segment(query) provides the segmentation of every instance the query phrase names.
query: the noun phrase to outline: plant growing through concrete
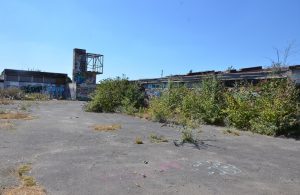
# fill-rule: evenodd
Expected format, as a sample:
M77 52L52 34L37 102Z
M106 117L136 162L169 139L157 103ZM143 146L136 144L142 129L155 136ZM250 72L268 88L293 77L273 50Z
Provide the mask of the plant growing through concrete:
M152 143L156 143L167 142L169 141L163 136L162 135L150 134L149 138Z
M22 184L21 186L9 188L5 189L2 193L4 194L2 195L27 195L25 194L32 195L46 195L46 191L40 186L38 186L35 178L31 176L25 175L27 173L31 170L31 166L28 164L24 165L21 165L18 169L17 171Z
M24 186L31 187L32 186L36 186L36 181L34 177L25 175L21 177L23 185Z
M238 131L229 129L225 129L227 130L223 130L223 133L227 135L240 136L240 133Z
M138 137L135 138L135 143L138 144L143 144L142 138L138 136Z
M183 143L194 143L192 144L196 143L196 139L195 141L194 136L192 130L193 129L185 128L186 129L182 130L181 141Z
M22 174L25 174L29 172L32 168L30 164L25 164L27 165L21 165L18 169L18 174L20 177L24 175Z

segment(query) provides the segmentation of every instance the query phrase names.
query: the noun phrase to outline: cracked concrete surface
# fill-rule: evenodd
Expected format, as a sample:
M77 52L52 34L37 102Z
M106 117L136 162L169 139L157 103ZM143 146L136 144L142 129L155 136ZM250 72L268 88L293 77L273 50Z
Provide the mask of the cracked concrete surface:
M242 132L240 136L223 135L223 128L211 126L203 126L198 138L202 140L198 149L188 144L181 147L176 147L171 140L180 139L180 130L172 127L163 127L159 124L129 116L118 114L87 113L82 110L83 102L61 101L49 101L31 105L31 115L36 116L35 120L15 120L15 130L0 130L0 188L16 185L18 180L11 173L19 164L32 163L32 170L30 174L46 189L48 194L68 195L95 194L300 194L300 142L295 140L269 137ZM120 124L123 128L110 132L97 132L90 127L95 124ZM152 132L164 136L170 141L167 143L151 143L148 137ZM145 144L138 145L134 143L136 136L140 136ZM7 107L14 108L18 102Z

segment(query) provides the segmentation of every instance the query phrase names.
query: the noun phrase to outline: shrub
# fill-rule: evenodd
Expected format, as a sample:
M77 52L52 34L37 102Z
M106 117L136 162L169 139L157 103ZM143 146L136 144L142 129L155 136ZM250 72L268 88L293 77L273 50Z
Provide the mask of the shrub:
M224 95L223 97L224 88L220 82L214 77L204 79L199 87L191 91L187 94L183 100L182 105L182 113L186 121L199 121L206 124L218 124L222 123L224 117L222 113L222 110L224 106Z
M250 128L250 120L253 118L257 117L257 115L258 111L257 111L255 106L256 98L256 93L252 85L248 84L245 84L241 86L236 85L234 89L230 90L228 90L225 94L226 106L223 110L226 116L226 121L227 125L236 127L237 128L246 130Z
M139 87L136 83L129 82L127 78L122 78L118 77L114 79L106 79L100 82L91 98L92 98L88 104L86 108L87 111L100 112L110 112L123 111L131 114L137 111L139 108L143 106L144 98L144 93Z
M176 123L180 121L182 102L185 97L189 92L189 90L184 86L176 86L172 83L170 83L167 90L163 92L161 96L159 97L154 98L150 100L149 113L154 121L165 122L172 122Z
M299 92L295 86L295 84L289 80L286 79L282 80L277 80L265 82L259 85L260 91L259 96L256 100L256 104L255 104L257 112L257 117L250 119L251 131L262 134L271 135L287 134L291 129L296 128L299 119L297 119L299 108L297 100Z
M148 111L153 121L157 121L162 123L166 122L170 119L172 115L172 111L169 106L168 103L168 98L167 96L163 94L161 97L157 97L152 99L150 102L149 109Z
M161 122L172 122L194 127L201 123L214 124L220 124L223 120L222 108L224 107L223 94L224 88L216 78L212 77L203 80L200 86L194 89L189 89L184 86L176 87L171 82L167 91L163 92L162 96L155 98L150 101L150 107L149 111L151 116L153 120Z

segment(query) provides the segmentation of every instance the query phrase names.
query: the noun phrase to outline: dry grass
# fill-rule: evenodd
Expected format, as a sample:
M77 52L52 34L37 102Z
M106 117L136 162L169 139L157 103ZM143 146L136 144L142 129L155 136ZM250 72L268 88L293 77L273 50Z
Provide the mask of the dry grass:
M95 125L91 126L95 129L93 130L100 131L114 131L120 129L121 129L121 125L119 124L113 124L111 125Z
M23 186L29 187L34 186L36 186L36 181L34 177L30 176L23 175L25 176L21 176L21 178Z
M149 113L145 112L141 113L136 113L135 116L143 119L150 120L151 119L151 115Z
M2 193L4 195L46 195L46 192L42 187L38 186L37 185L35 178L31 176L23 175L29 172L32 169L30 164L25 164L27 165L22 165L18 167L17 173L22 183L22 185L5 189L4 190Z
M0 113L0 119L17 119L30 120L34 118L28 115L30 114L17 112L16 113L14 112L8 112L6 113Z
M42 187L38 186L30 186L32 187L24 186L20 186L22 187L18 187L6 189L4 190L3 195L46 195L46 193L44 189Z
M0 105L8 105L13 103L13 101L8 99L3 99L5 98L1 99L0 100Z
M239 132L234 130L226 129L227 130L223 130L223 132L226 136L227 135L240 136L240 133Z
M0 129L3 129L10 130L14 128L14 124L12 122L8 121L2 121L4 122L1 121L0 125Z
M168 141L164 136L160 135L160 136L155 134L151 134L149 137L150 141L153 143L155 143L168 142Z
M140 137L136 137L135 142L137 144L143 144L142 138Z
M28 164L26 165L22 165L18 168L18 172L19 176L21 176L26 173L28 173L32 168L31 169L31 165Z

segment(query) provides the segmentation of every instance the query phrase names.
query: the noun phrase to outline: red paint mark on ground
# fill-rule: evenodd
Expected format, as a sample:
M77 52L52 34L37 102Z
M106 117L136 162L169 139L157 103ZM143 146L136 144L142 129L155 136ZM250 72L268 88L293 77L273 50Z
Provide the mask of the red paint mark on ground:
M180 165L179 163L175 161L171 161L169 162L168 162L160 164L159 169L160 167L160 171L166 171L170 169L174 169L179 170L177 169L182 169L181 163Z

